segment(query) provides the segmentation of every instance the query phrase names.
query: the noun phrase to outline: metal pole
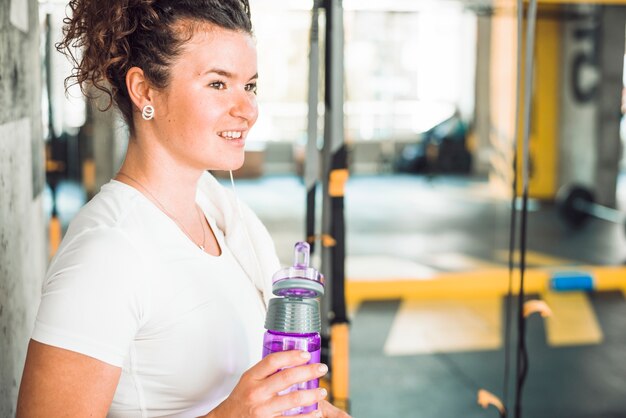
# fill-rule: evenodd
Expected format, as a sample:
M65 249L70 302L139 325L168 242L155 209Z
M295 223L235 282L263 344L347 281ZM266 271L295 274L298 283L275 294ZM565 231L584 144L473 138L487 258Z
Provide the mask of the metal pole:
M315 228L316 214L316 192L319 179L319 151L317 143L318 129L318 105L319 99L318 95L319 87L319 12L320 4L319 0L315 0L313 5L310 38L309 69L308 100L308 115L307 138L304 163L304 177L305 187L307 191L306 200L306 239L310 245L312 255L315 249L315 240L316 232Z
M322 337L330 342L332 357L330 362L331 378L331 395L334 403L342 409L349 410L348 388L348 324L345 303L345 243L344 198L345 183L348 177L347 162L347 154L344 137L344 117L343 113L344 95L344 81L343 77L344 65L343 53L344 49L343 10L341 0L326 0L325 100L323 162L323 192L322 237L332 237L332 241L322 238L322 271L326 277L326 294L322 304L322 312L327 316L322 320L323 324L329 322L331 326L330 333L327 325L322 327Z

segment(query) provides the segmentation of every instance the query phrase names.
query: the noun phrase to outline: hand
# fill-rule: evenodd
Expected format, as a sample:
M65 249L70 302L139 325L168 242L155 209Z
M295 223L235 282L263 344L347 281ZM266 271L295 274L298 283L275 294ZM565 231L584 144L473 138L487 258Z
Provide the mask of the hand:
M349 414L326 401L327 400L323 400L318 403L318 410L322 413L321 417L326 418L352 418Z
M228 398L206 416L209 418L235 417L240 418L264 418L281 416L283 412L296 407L312 405L324 399L327 394L325 389L298 390L282 395L277 394L295 384L318 378L326 374L327 367L318 363L307 365L306 362L310 360L310 353L303 351L294 350L270 354L244 373ZM318 410L309 414L297 415L303 417L319 418ZM327 415L331 417L344 417L344 415Z

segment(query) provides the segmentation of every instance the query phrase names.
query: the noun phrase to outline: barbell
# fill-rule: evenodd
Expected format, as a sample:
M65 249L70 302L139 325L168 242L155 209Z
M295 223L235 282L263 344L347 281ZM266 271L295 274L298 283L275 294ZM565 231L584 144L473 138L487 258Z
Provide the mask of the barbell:
M587 188L581 185L574 184L562 187L556 195L556 203L558 212L568 225L575 228L580 228L591 218L596 218L601 219L618 224L624 224L625 215L619 210L595 203L595 199L593 193Z

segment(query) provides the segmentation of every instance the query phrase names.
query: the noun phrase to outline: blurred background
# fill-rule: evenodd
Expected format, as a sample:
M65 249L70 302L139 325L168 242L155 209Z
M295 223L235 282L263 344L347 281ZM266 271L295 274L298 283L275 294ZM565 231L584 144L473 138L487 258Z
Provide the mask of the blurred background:
M349 368L349 406L354 417L496 417L498 410L477 406L476 393L483 388L512 404L514 383L512 374L505 380L509 261L516 107L517 53L516 2L509 0L343 0L343 140L346 146L349 175L345 188L346 299L350 323ZM525 415L534 418L573 418L626 417L626 270L624 158L626 1L611 0L592 2L539 0L535 43L529 159L528 247L526 255L528 296L545 301L553 314L547 318L532 315L527 323L529 370L523 399ZM128 132L116 111L101 112L102 103L86 103L76 85L65 91L64 82L72 67L53 47L61 38L65 1L0 0L0 337L0 416L13 416L26 347L38 305L41 282L63 232L78 210L118 171L128 139ZM318 101L318 137L308 138L309 60L312 0L250 0L259 60L259 118L246 143L246 164L235 173L236 194L256 211L273 236L282 264L291 264L293 243L307 238L305 170L311 159L306 141L323 144L324 102ZM320 49L326 45L324 12L320 16ZM323 99L324 57L318 92ZM558 276L571 280L561 287L554 282ZM226 174L215 172L228 188ZM321 208L321 188L316 203Z

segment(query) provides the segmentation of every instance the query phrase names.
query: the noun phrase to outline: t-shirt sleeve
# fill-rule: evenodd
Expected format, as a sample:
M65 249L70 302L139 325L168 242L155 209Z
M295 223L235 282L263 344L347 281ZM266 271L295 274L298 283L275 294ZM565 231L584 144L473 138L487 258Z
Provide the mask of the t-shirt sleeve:
M80 234L62 248L51 266L43 285L41 301L32 337L36 341L87 355L115 366L122 367L129 352L130 345L139 328L145 320L147 311L145 282L147 273L144 262L136 248L122 231L113 227L102 227Z

